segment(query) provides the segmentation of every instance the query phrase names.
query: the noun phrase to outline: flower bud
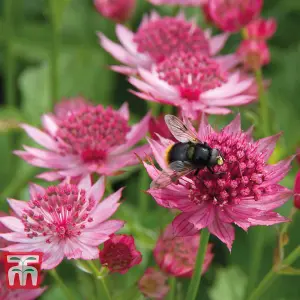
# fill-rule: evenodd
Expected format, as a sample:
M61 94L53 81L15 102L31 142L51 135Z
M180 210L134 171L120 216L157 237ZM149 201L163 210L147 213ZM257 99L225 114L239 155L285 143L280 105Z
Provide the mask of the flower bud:
M249 24L246 28L247 33L247 37L250 39L268 39L272 37L276 31L277 27L277 23L275 19L274 18L264 19L261 18L256 20Z

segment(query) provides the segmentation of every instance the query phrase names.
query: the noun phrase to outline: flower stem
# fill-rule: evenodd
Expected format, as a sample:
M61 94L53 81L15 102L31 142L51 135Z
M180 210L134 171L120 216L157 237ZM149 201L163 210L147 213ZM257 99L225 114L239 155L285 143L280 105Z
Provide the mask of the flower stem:
M267 274L258 286L252 293L248 299L249 300L263 299L261 297L263 294L279 275L273 267ZM296 247L291 254L285 259L284 259L282 263L282 267L285 267L291 265L300 255L300 246Z
M175 300L176 298L175 299L176 295L176 278L177 277L173 276L169 279L170 289L170 291L168 296L168 300Z
M74 299L74 298L71 292L60 277L57 272L56 269L51 269L53 270L49 270L49 273L55 280L64 292L66 297L66 299L70 300Z
M4 31L6 35L6 45L5 68L5 73L6 77L5 84L5 99L6 103L10 106L16 106L16 98L14 84L15 72L16 68L15 63L15 57L13 49L13 45L14 23L14 6L15 0L5 0L4 3L5 30Z
M202 269L203 269L203 264L207 248L209 237L209 231L205 227L201 232L201 239L198 251L197 256L194 272L189 286L186 298L186 300L195 300L197 295L198 290L200 285Z
M58 99L58 93L59 89L58 84L58 67L59 45L59 27L58 20L56 14L56 6L59 0L49 0L50 13L51 27L51 38L50 61L50 75L51 97L51 103L52 109Z
M87 263L90 267L95 279L96 279L96 285L100 280L102 285L102 286L108 300L112 300L112 298L111 296L105 280L105 274L104 268L101 268L101 270L98 270L98 269L93 262L94 261L87 261ZM101 298L102 300L102 297Z

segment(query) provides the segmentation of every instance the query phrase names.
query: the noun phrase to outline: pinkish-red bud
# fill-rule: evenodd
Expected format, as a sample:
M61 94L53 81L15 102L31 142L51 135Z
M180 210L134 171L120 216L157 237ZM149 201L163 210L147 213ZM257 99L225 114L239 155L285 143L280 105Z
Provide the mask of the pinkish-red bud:
M209 13L213 20L216 25L221 29L227 32L234 32L238 31L251 22L260 12L263 4L263 0L211 0L207 3L209 3Z
M268 39L272 37L276 31L277 27L277 23L275 19L274 18L264 19L261 18L256 20L251 23L246 27L248 39Z
M134 10L135 6L135 0L94 0L94 4L99 13L106 18L110 19L118 23L123 23L127 21L131 16Z
M294 206L298 209L300 209L300 171L299 171L296 176L294 188Z
M239 55L242 59L244 63L245 68L248 69L253 70L257 70L270 62L270 55L268 47L264 40L244 40L240 45L238 51L237 51Z

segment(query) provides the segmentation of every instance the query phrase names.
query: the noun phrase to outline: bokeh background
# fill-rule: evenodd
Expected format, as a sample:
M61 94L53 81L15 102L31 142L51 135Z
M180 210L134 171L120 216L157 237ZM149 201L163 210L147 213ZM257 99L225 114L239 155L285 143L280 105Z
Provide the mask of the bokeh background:
M7 210L6 197L14 197L28 200L27 183L34 180L34 175L39 171L24 163L12 154L12 150L31 143L18 127L19 121L39 125L41 114L50 110L52 106L51 97L50 72L51 48L52 40L49 9L49 0L0 0L0 169L0 210ZM138 120L148 111L147 103L127 92L130 87L125 77L110 71L108 67L115 60L98 45L96 31L101 31L116 41L113 22L105 19L97 13L91 0L61 0L61 4L57 15L59 19L58 74L58 100L64 97L82 96L96 103L118 107L125 101L129 102L132 123ZM264 69L264 76L272 80L268 93L273 131L284 131L273 160L292 155L300 144L300 0L265 0L263 12L264 17L275 17L278 23L278 29L275 35L269 42L272 57L270 65ZM246 233L236 228L236 237L231 255L226 246L213 237L215 258L211 268L203 279L198 299L225 300L239 300L245 288L253 251L258 250L253 247L259 229L264 231L264 253L257 282L261 280L272 265L277 234L276 227L252 228ZM140 187L137 180L144 172L139 166L128 170L126 174L115 179L113 188L126 185L125 200L116 216L128 222L124 232L133 234L143 255L143 264L130 270L126 276L116 275L110 277L110 285L116 291L120 291L118 299L142 299L137 290L135 283L143 273L147 265L154 264L151 251L160 231L172 218L165 209L160 208L149 196L147 204L140 214L140 197L147 197L144 193L136 191L146 187ZM74 268L71 262L65 262L57 268L68 286L78 289L78 299L93 299L94 286L91 277ZM300 300L300 277L292 276L281 276L262 299L267 300ZM299 244L300 217L298 213L290 226L289 243L286 248L287 254ZM144 0L138 0L135 13L129 24L132 28L136 28L143 14L154 8ZM262 125L256 122L255 104L238 110L243 114L244 129L253 122L256 127ZM50 286L40 299L64 299L60 290L47 276L44 282ZM231 52L236 50L240 37L236 35L231 37L223 52ZM189 8L184 10L188 16L196 15L199 25L205 25L200 9ZM292 188L294 179L298 166L294 162L294 167L285 181L285 185ZM213 123L218 127L234 116L212 118ZM279 210L284 215L288 215L292 205L292 200ZM172 14L172 9L165 7L157 7L158 12L165 15ZM186 289L188 281L182 280L180 286L182 290ZM7 2L11 2L11 12L9 8Z

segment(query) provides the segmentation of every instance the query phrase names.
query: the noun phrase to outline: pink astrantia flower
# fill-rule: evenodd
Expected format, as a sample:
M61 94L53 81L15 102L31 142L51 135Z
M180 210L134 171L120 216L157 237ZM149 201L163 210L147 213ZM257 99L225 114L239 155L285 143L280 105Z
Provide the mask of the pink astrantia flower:
M238 31L251 22L260 12L263 4L263 0L210 0L208 1L209 7L210 15L214 22L218 27L224 31L229 32L234 32Z
M74 177L86 175L94 172L103 175L110 175L127 166L133 165L138 162L135 153L142 157L149 152L148 146L146 145L129 150L145 136L148 130L148 125L150 118L149 114L144 117L140 122L131 127L128 123L129 115L127 104L125 104L118 110L114 110L109 107L105 109L102 105L82 105L80 110L78 106L75 110L67 110L71 103L67 102L67 107L58 109L59 113L59 118L51 114L43 115L42 120L44 129L43 131L26 124L22 125L27 134L36 142L46 148L45 150L24 146L25 151L15 151L14 153L33 165L44 168L54 169L54 171L41 174L37 177L50 181L56 180L68 176ZM65 111L66 113L65 117L61 117Z
M116 22L120 22L122 23L127 21L132 15L133 14L136 2L135 0L94 0L94 4L98 12L103 16Z
M16 214L16 217L9 216L0 218L0 222L14 232L0 234L1 237L15 243L0 250L15 251L42 251L44 254L44 260L42 264L42 269L51 269L56 267L62 261L65 256L68 259L83 259L88 260L98 258L99 253L98 246L110 238L110 235L114 233L124 226L124 222L119 220L108 220L120 205L119 201L121 197L122 189L119 190L100 202L105 190L104 177L101 178L92 186L90 176L85 176L77 186L71 184L66 180L57 186L51 186L46 188L33 184L30 187L30 201L28 202L11 199L7 200L10 206Z
M155 247L154 252L154 256L157 264L159 265L160 269L166 273L176 277L191 277L194 269L197 254L199 246L200 238L200 234L192 235L194 236L178 237L174 238L172 224L170 224L159 239ZM202 274L206 272L213 258L212 249L212 244L209 244L207 250L204 261L203 266Z
M179 179L177 183L172 183L165 188L148 190L159 205L167 208L180 210L182 213L173 220L173 232L175 236L186 236L193 235L206 226L210 232L216 236L231 249L234 238L234 228L231 224L235 224L245 230L254 225L271 225L287 221L288 220L272 210L282 205L291 197L292 191L278 184L289 171L292 157L270 166L267 162L272 153L280 134L254 141L251 136L251 129L245 132L241 131L240 116L238 115L231 123L220 131L214 131L207 121L206 116L202 118L198 133L199 140L207 143L210 147L219 149L224 159L224 164L220 166L215 166L213 175L206 167L195 176L193 171L188 175ZM163 139L160 142L148 139L156 160L162 169L168 168L164 159L165 149L175 142ZM158 177L160 173L154 166L144 163L149 175L154 179ZM191 128L191 124L185 125Z
M270 60L270 54L269 49L265 41L263 40L252 40L248 39L250 40L243 40L240 45L237 52L240 56L242 61L243 61L245 68L251 70L257 70L259 69L263 66L269 64Z
M198 6L202 4L202 3L206 1L207 0L147 0L151 3L155 5L173 5L190 6Z
M167 285L167 281L168 277L164 274L158 270L154 268L149 268L145 271L144 275L141 278L138 283L138 286L140 290L145 296L151 298L149 299L162 300L166 296L169 290L169 286Z
M151 71L144 69L139 69L140 78L132 77L128 81L142 92L133 92L142 99L166 104L173 105L179 108L189 117L194 119L198 118L200 112L204 112L210 114L227 114L231 112L226 106L238 106L254 101L256 97L246 93L249 87L253 84L254 80L250 78L243 80L240 76L239 72L230 73L225 71L229 68L226 63L215 60L199 53L194 53L178 52L172 54L163 61L153 66Z
M136 33L131 32L129 29L121 25L116 25L116 34L122 45L120 45L111 41L101 33L98 33L101 46L115 58L126 66L113 66L112 69L125 74L136 74L137 68L141 67L149 70L154 63L158 63L162 61L171 54L179 51L195 53L199 52L205 55L209 55L214 56L222 49L228 37L228 33L225 33L212 37L210 31L203 31L197 26L195 22L186 20L184 15L181 13L175 17L160 17L156 12L152 12L150 16L145 15ZM239 60L233 55L228 56L222 56L222 58L227 60L230 64L237 64Z
M300 172L298 172L296 176L294 187L294 206L298 209L300 209Z
M99 256L101 264L105 266L112 272L116 272L121 274L125 274L129 269L138 264L142 261L142 257L141 253L137 250L135 245L134 238L131 236L122 234L118 235L112 235L110 239L104 243L104 248L99 252Z
M250 23L246 28L247 34L247 38L250 39L261 39L265 40L270 38L275 34L277 27L277 23L275 19L274 18L264 19L260 18Z

